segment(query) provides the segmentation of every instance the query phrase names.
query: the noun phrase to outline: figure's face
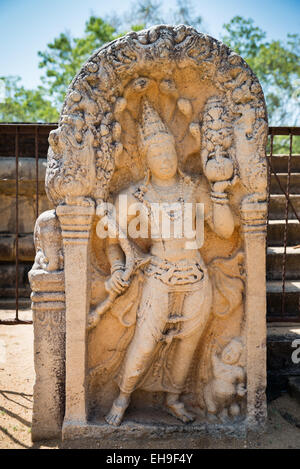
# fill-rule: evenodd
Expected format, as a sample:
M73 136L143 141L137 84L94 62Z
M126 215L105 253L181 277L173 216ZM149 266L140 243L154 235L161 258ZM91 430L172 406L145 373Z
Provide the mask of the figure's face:
M149 168L151 172L156 178L164 180L170 179L176 175L177 169L177 156L174 144L171 139L163 139L160 141L156 142L149 145L147 153L147 163Z
M229 364L233 364L237 362L240 356L241 352L241 347L239 344L235 343L229 343L224 349L222 353L222 361L225 363Z

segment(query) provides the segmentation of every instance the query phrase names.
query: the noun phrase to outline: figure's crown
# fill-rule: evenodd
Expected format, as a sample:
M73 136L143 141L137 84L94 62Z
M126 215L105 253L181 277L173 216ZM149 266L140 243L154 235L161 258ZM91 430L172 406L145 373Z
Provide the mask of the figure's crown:
M156 110L152 107L145 98L142 103L142 116L141 123L139 126L139 130L140 142L145 149L147 148L150 142L157 141L162 137L168 137L173 139L173 135L169 131L161 119L159 115Z

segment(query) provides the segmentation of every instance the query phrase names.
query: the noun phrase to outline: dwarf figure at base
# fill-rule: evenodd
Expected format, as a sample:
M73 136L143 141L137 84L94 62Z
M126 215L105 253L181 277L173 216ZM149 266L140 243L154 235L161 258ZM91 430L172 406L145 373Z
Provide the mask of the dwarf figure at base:
M217 353L213 354L212 359L213 379L204 387L204 398L207 409L208 417L218 416L222 419L226 419L229 415L233 417L240 415L240 405L237 401L246 395L245 382L245 373L243 368L238 364L243 348L241 341L234 337L226 346L219 357Z

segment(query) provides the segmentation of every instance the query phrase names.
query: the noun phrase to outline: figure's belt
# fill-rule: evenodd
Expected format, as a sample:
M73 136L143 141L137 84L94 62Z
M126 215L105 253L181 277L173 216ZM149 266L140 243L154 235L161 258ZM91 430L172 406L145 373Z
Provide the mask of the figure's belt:
M198 260L190 261L183 261L175 263L165 260L158 259L153 257L150 262L146 267L144 271L146 275L151 276L162 281L164 283L168 285L183 285L188 284L195 283L201 280L204 276L204 272Z

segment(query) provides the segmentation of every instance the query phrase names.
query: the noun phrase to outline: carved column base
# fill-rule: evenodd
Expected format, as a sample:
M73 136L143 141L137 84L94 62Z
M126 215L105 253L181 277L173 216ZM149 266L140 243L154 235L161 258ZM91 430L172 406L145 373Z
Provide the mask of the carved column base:
M56 210L61 225L63 241L65 268L66 317L66 404L64 424L68 422L75 422L81 424L86 422L86 385L87 339L86 335L87 317L89 306L90 284L89 274L90 254L90 231L95 209L94 204L91 200L89 205L59 205Z
M247 412L248 430L263 430L266 422L267 413L265 392L266 386L266 260L266 249L265 245L266 239L266 221L267 203L248 203L243 205L241 211L242 217L244 238L245 260L245 267L247 272L246 283L246 299L245 304L247 356L246 358L247 378Z
M29 276L33 292L31 296L32 300L33 321L34 327L34 363L36 375L33 396L32 441L44 439L56 438L60 436L64 414L65 402L65 307L64 280L64 271L49 273L37 270L30 272Z

